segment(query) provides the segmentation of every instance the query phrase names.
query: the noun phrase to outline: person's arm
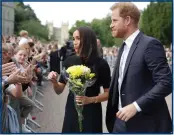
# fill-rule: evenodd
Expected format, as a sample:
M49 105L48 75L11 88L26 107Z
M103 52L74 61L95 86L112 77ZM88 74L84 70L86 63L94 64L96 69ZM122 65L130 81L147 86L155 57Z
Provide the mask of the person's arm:
M93 103L96 103L106 101L108 100L109 92L109 88L111 79L111 75L109 74L111 74L109 65L108 64L105 60L102 60L101 68L99 70L100 75L99 76L102 87L103 85L104 93L99 94L98 96L92 97L93 99Z
M148 69L151 71L154 83L155 83L154 87L148 92L146 93L138 99L135 101L142 110L143 111L147 111L150 109L148 108L153 108L155 104L157 104L160 99L163 99L172 92L172 75L169 67L167 61L165 53L164 48L160 42L156 40L152 40L148 45L148 46L145 52L145 58L144 56Z
M37 61L39 61L43 58L42 57L47 53L43 51L43 52L37 55L33 56L33 59Z
M19 83L14 85L16 86L11 92L12 96L17 97L15 98L19 98L22 97L23 93L22 89L22 85Z
M16 85L12 84L10 85L9 86L6 90L5 90L7 94L8 94L16 98L18 98L22 97L23 92L22 91L22 85L20 84L14 84Z
M98 96L90 97L90 102L93 103L98 103L103 102L108 100L109 93L109 89L107 88L108 89L104 89L104 93L99 94Z
M102 63L99 70L99 76L98 78L101 85L102 87L103 85L104 92L96 96L91 97L83 96L76 96L76 102L80 104L82 103L85 104L98 103L103 102L108 100L109 94L109 89L111 78L110 73L110 69L108 63L104 60L102 60Z
M62 93L65 87L65 84L64 83L56 82L52 82L54 90L56 93L57 95L58 93L58 95Z
M11 72L16 68L16 64L15 66L14 62L9 62L11 63L2 64L2 76L7 76L13 73Z
M53 88L56 93L57 95L58 93L58 95L62 93L66 85L66 83L64 81L63 77L60 76L59 82L57 82L58 74L55 72L53 71L49 73L48 78L52 83L53 84Z

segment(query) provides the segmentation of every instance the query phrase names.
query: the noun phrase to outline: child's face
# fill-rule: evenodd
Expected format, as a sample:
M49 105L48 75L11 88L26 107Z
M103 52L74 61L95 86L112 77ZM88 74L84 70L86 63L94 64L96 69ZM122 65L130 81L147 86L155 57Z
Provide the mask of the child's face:
M26 51L24 50L19 50L15 55L15 57L16 61L20 64L25 64L23 63L27 60L28 56Z

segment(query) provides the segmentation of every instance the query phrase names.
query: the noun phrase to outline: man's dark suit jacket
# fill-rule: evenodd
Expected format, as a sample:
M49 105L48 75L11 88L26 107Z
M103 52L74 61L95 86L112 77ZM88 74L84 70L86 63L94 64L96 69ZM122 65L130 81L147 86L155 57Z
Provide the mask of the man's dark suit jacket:
M161 132L165 133L168 132L172 132L172 123L166 102L164 98L172 92L172 75L167 62L165 52L162 44L157 40L155 38L149 37L140 32L134 41L129 52L126 63L124 71L124 75L122 84L121 89L121 102L123 107L132 103L136 101L142 111L137 113L134 117L127 121L126 124L127 132ZM111 82L106 117L106 124L109 132L112 132L114 124L116 117L116 112L118 112L118 104L119 96L118 91L119 63L121 55L119 53L118 58L113 74Z
M53 52L51 52L50 57L50 71L54 71L58 73L59 75L60 71L60 57L58 49L57 51Z

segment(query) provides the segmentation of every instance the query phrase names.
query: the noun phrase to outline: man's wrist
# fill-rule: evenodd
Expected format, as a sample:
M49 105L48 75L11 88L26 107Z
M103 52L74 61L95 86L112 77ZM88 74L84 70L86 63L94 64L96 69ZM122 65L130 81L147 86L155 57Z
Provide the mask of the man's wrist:
M136 101L134 102L133 103L133 104L135 107L136 108L137 112L141 112L141 109L138 105Z

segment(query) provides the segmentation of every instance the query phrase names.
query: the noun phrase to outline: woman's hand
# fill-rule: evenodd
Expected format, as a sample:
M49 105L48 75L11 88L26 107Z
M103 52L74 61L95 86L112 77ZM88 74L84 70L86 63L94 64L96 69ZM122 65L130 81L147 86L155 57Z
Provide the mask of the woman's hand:
M95 101L94 97L80 96L76 96L76 99L77 105L85 105L89 104L94 103L94 99Z
M21 69L17 69L16 71L11 74L10 75L7 79L7 82L10 84L23 83L25 83L27 79L26 77L21 75L20 70Z
M48 79L53 83L55 83L56 82L57 84L57 80L58 76L57 72L51 71L48 75Z
M15 64L13 63L15 62L12 62L4 64L2 66L2 76L7 76L11 74L12 74L13 71L17 68Z
M23 70L25 71L21 74L27 78L25 83L28 83L32 81L33 76L32 65L30 63L27 68L26 66L26 69Z

